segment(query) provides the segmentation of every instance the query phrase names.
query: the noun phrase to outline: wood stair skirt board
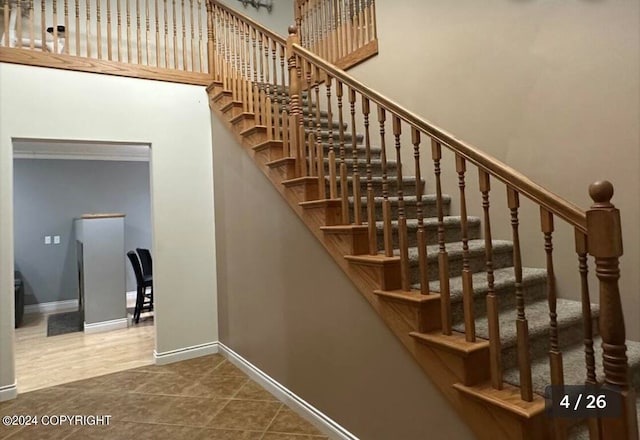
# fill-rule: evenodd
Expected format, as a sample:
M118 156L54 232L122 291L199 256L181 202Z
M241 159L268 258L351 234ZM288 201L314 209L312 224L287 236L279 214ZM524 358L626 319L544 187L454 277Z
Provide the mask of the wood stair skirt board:
M485 240L481 239L482 219L468 215L469 260L474 296L472 300L476 314L477 342L465 341L462 313L462 251L459 216L450 216L451 197L443 194L439 209L434 194L422 194L418 200L415 177L403 176L405 214L417 218L418 206L422 210L427 238L427 256L429 271L428 296L420 293L417 244L415 240L416 221L407 221L410 238L409 262L411 290L401 291L401 265L399 255L385 256L383 250L381 165L377 155L372 160L374 198L368 200L365 173L361 168L362 220L367 220L366 203L373 199L377 222L378 255L369 255L369 226L353 224L353 196L344 206L339 199L319 200L321 181L316 177L296 177L296 160L291 157L283 157L283 142L267 140L267 128L256 124L254 114L225 115L219 110L231 101L231 95L211 86L211 93L216 92L211 108L224 119L232 133L297 214L376 311L477 436L484 439L549 439L551 424L544 414L544 401L538 387L532 403L520 399L519 381L515 359L515 339L508 333L503 351L503 359L514 364L507 367L503 389L496 390L486 383L489 377L489 344L486 338L486 305L487 285ZM523 268L522 288L529 307L540 316L529 316L530 337L535 345L531 361L535 368L548 368L548 312L540 312L546 305L547 274L545 269ZM514 294L513 245L510 241L492 240L495 292L500 298L500 319L511 321L515 308ZM444 231L449 269L453 333L447 336L441 332L441 303L438 267L439 249L437 239L438 209L442 210ZM580 305L576 301L558 300L558 311L571 313L557 321L562 340L578 354L582 348L581 323L575 317ZM393 221L393 248L397 249L398 212L397 179L389 173L389 205ZM363 161L363 136L356 135L357 147L353 152L350 139L346 145L348 161L354 152ZM343 224L342 211L347 205L351 224ZM329 130L320 132L324 140L323 147L327 153ZM597 332L598 307L592 306L594 326ZM636 376L640 378L640 343L638 355ZM388 157L387 169L395 169L396 163ZM325 120L322 126L336 125L334 121ZM381 148L372 146L371 151L379 155ZM325 161L325 182L328 176L328 161ZM349 174L347 180L351 188L352 178ZM236 128L241 121L242 131Z

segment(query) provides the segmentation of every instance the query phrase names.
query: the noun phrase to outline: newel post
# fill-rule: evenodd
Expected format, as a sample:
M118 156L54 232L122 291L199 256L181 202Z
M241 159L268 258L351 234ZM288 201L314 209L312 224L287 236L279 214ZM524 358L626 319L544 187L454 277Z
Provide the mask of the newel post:
M607 181L598 181L589 186L589 193L594 203L586 214L589 252L595 259L597 277L599 281L599 298L600 304L599 329L602 340L605 384L617 387L621 390L622 404L622 418L601 418L600 423L604 439L638 439L638 431L635 404L635 392L629 385L629 373L625 342L626 338L624 321L618 281L620 277L619 258L623 253L620 212L611 202L614 190L612 184Z
M207 16L207 43L208 71L214 81L216 80L215 63L215 52L214 29L214 25L213 8L211 0L205 1Z
M300 41L298 33L298 29L295 25L291 25L288 29L289 34L287 41L288 66L289 74L289 98L290 96L289 111L290 118L289 127L289 137L291 144L291 154L298 162L301 158L300 151L302 141L298 127L302 124L302 111L300 97L301 90L300 83L300 66L297 65L297 58L293 50L293 44L299 44ZM296 169L299 169L299 164L297 164Z

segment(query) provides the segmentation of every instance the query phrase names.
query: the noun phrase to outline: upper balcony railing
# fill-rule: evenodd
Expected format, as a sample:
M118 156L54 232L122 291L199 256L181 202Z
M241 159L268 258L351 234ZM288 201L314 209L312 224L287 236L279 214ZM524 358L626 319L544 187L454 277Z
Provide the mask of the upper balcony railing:
M161 76L153 79L166 79L207 84L211 78L209 49L212 45L207 0L1 0L2 21L1 60L43 65L54 63L51 67L78 68L74 70L98 70L109 73L151 77L155 74ZM9 52L4 48L23 49ZM122 63L128 66L114 65L109 63ZM94 61L86 63L86 59Z
M375 0L296 0L295 7L296 24L300 32L300 40L302 46L333 64L345 70L377 54L378 46L375 7Z

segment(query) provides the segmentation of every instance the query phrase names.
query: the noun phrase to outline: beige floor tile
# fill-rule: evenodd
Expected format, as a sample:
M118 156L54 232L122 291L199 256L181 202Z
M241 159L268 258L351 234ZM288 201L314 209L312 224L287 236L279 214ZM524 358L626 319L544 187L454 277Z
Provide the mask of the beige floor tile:
M229 398L234 397L237 392L246 384L248 380L246 377L236 376L228 376L208 375L200 378L185 392L185 395L201 397L218 398Z
M226 406L219 411L210 424L211 427L233 429L265 430L269 425L277 413L282 404L278 402L255 401L243 400L231 400Z
M238 376L247 377L245 373L244 373L234 365L227 360L222 361L214 370L214 374L219 375L231 375Z
M235 396L234 399L251 400L258 400L277 401L277 399L270 393L254 381L249 380L238 392Z
M318 429L309 422L287 407L283 407L278 413L273 421L266 431L271 432L276 432L294 434L321 435Z
M36 426L25 426L25 427L9 437L12 440L62 440L78 429L76 426L44 426L40 424Z
M228 402L228 400L191 397L173 397L167 406L160 415L160 422L166 424L171 424L203 427L208 426L213 418Z

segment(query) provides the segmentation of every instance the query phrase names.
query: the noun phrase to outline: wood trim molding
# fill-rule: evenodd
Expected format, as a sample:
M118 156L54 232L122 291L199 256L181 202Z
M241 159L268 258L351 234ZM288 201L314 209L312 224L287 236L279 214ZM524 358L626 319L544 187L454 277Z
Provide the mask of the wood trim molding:
M369 59L378 54L378 39L371 41L365 45L344 57L336 61L335 65L343 70L347 70Z
M156 365L164 365L172 363L191 359L211 354L219 353L219 342L216 341L177 349L163 352L154 351L154 360Z
M126 214L120 213L87 213L89 214L84 214L80 217L83 219L96 219L113 218L117 218L126 217Z
M100 60L64 54L58 54L46 53L28 49L0 47L0 62L77 71L91 73L95 73L134 78L195 85L204 86L211 85L212 75L207 73L189 72L148 66L136 65L113 61Z
M0 402L11 400L16 398L18 393L17 392L17 382L14 382L13 384L5 386L0 386Z

